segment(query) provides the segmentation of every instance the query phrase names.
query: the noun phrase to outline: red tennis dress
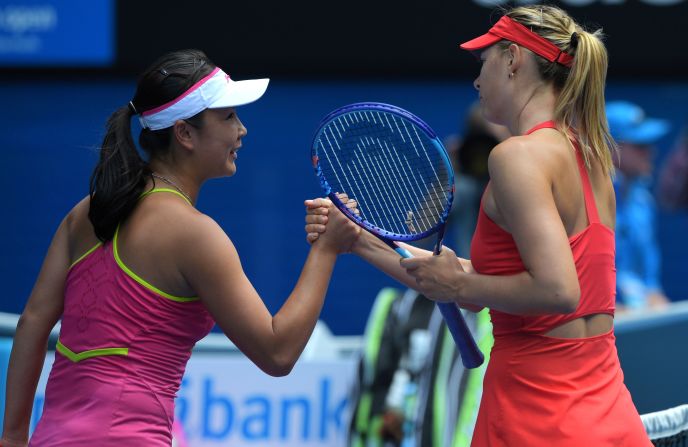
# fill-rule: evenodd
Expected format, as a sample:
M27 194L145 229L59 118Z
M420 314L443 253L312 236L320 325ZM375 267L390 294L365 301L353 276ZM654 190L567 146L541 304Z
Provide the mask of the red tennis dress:
M523 316L490 310L495 340L484 380L483 394L472 442L473 447L499 447L546 446L569 447L621 447L652 446L625 385L617 354L613 330L591 338L570 339L545 336L550 330L567 322L587 315L603 313L613 315L615 307L615 255L614 232L600 222L588 174L577 146L576 155L582 183L589 226L569 239L579 280L581 293L579 305L574 314ZM484 211L481 204L477 226L472 243L471 256L473 266L478 273L489 275L514 275L526 270L511 235L496 224ZM526 134L544 128L556 128L550 120L535 127Z

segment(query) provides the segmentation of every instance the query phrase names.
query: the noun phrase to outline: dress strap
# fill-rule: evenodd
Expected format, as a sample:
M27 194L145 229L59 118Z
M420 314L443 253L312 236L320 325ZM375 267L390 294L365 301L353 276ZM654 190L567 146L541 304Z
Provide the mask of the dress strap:
M586 211L590 225L591 224L600 222L598 211L589 177L588 171L585 165L578 142L572 141L575 150L577 162L583 188Z
M550 120L541 123L535 126L526 132L525 135L528 135L538 130L545 128L549 128L556 129L556 124L554 121Z
M175 194L179 196L185 200L188 204L193 206L191 202L183 194L178 191L174 189L166 188L155 188L142 193L139 197L139 199L156 192L166 192Z
M587 216L590 224L600 222L598 211L588 173L577 141L573 138L572 143L574 147L579 171L583 188L584 198ZM556 129L556 123L551 120L540 123L526 132L525 135L528 135L540 129L547 128L551 128Z

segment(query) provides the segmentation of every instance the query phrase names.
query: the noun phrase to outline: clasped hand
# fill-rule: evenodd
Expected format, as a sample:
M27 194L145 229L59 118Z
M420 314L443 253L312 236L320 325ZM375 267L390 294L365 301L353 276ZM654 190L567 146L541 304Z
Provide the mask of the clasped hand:
M306 207L306 224L305 228L308 243L313 244L321 235L325 233L328 226L335 226L335 231L342 232L345 228L347 235L344 242L344 248L339 252L346 253L351 252L359 237L362 230L359 226L355 224L348 219L335 207L329 199L325 198L316 198L318 199L306 200L304 203ZM344 195L340 195L340 199L356 214L358 214L355 200L350 200Z
M416 283L415 289L426 297L435 301L446 302L452 301L458 302L461 295L462 275L466 273L459 259L453 250L443 246L440 255L422 256L400 260L401 267L405 269L408 275L414 278Z
M415 281L414 288L430 299L437 301L459 301L463 279L462 275L467 273L466 269L471 270L470 261L457 258L455 252L444 246L441 252L438 256L422 256L400 260L400 265ZM329 200L324 197L305 201L306 208L305 227L309 244L315 242L327 229L330 213L337 210ZM339 195L342 201L357 214L356 201L348 199L345 195ZM360 237L360 233L350 247L350 251L355 251L356 244Z

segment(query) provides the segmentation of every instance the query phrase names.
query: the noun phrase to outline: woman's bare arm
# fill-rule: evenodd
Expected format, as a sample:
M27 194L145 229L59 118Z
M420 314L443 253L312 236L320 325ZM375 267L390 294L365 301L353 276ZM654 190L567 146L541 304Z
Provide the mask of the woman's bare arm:
M258 366L268 374L278 376L289 373L305 346L314 328L323 305L328 286L337 256L341 252L347 251L360 229L340 213L332 216L328 224L332 228L328 236L322 238L313 244L294 288L279 311L273 317L243 271L238 253L231 241L220 227L208 217L200 215L188 222L181 222L186 236L178 249L187 254L182 269L185 278L201 298L223 332ZM275 253L253 253L252 256L283 256ZM294 262L290 257L284 257L283 262Z
M50 332L62 314L64 303L63 293L67 274L70 265L68 243L68 216L61 224L54 236L33 289L23 312L19 319L13 343L7 376L7 389L3 430L2 445L25 445L28 441L30 418L38 380L45 360L48 339Z

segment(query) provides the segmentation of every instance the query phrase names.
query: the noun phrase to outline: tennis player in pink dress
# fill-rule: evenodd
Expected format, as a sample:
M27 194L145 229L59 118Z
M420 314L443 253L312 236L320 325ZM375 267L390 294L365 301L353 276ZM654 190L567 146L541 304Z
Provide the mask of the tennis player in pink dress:
M194 207L201 185L210 178L231 176L236 172L238 153L247 130L237 116L236 107L255 101L265 93L268 79L234 81L197 49L171 52L154 63L140 78L134 98L110 116L99 162L91 178L90 194L67 214L54 236L38 278L18 324L10 360L2 446L170 446L174 412L174 400L194 344L208 333L215 323L262 371L277 376L288 374L304 348L317 321L338 254L348 251L361 231L340 213L329 221L333 231L312 245L295 288L273 317L243 271L235 246L219 225ZM43 414L29 442L29 424L37 383L45 357L48 334L60 317L61 327L54 362L48 381ZM143 127L138 141L148 156L144 161L133 142L130 120L137 116Z

